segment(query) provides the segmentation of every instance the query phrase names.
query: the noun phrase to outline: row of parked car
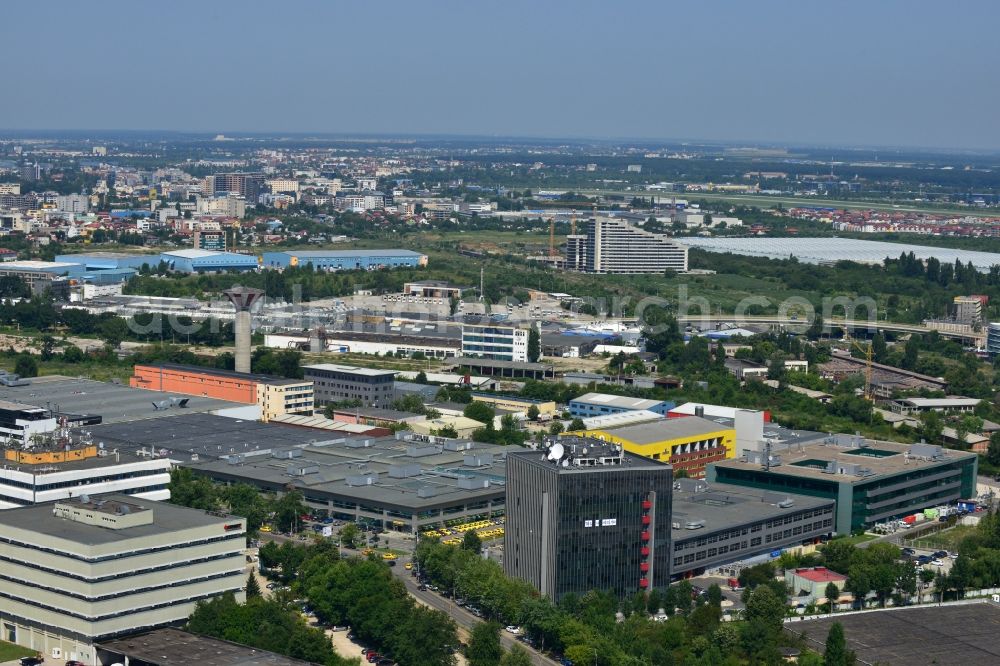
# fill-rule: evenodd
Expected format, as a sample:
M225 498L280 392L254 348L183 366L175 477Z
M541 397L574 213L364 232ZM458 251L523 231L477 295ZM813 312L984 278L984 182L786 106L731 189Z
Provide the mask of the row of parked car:
M928 555L917 555L915 549L911 548L902 548L902 555L903 559L913 561L915 565L920 566L929 565L939 567L945 565L945 559L957 559L957 555L944 550L940 550Z

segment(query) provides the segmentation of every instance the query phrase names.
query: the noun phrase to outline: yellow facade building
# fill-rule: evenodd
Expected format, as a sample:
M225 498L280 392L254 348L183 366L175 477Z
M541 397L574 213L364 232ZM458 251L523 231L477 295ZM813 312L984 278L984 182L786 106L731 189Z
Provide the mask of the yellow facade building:
M732 426L726 426L714 421L696 416L687 416L618 427L580 431L571 434L584 435L619 444L627 451L653 459L673 464L675 471L684 470L690 478L703 478L708 463L735 457L736 432Z

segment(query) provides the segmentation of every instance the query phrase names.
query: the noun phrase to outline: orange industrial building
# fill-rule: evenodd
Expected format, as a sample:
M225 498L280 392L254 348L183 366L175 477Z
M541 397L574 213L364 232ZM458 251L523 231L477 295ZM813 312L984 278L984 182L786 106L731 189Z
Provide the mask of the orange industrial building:
M261 408L261 420L266 422L277 416L288 414L313 415L313 383L305 380L279 378L263 375L210 368L173 364L156 365L136 365L129 383L132 387L200 397L208 397L246 404L258 404Z

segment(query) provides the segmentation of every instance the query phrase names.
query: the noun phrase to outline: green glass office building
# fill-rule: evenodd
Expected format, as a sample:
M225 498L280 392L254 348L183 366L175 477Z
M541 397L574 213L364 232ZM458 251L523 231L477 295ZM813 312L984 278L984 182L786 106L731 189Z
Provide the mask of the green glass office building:
M828 438L784 450L774 450L772 464L767 468L753 455L718 462L708 467L707 481L836 500L837 504L835 526L836 532L844 534L882 522L903 517L928 508L949 504L961 499L976 497L977 454L923 444L908 445L850 438L850 444L843 446L843 438Z

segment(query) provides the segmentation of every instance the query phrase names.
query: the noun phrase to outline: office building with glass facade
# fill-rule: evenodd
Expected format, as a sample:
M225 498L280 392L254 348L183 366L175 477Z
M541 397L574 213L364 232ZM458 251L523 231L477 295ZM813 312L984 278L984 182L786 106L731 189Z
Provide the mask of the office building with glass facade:
M976 496L977 454L924 444L906 444L868 440L855 436L829 436L816 441L772 448L771 462L766 467L759 452L745 452L742 458L719 461L708 467L707 481L836 500L835 532L843 534L920 511Z
M620 446L587 438L563 437L546 450L528 450L508 453L506 468L506 514L504 564L506 574L529 582L554 601L569 593L581 594L591 590L610 590L623 597L638 591L669 585L672 469L669 465L626 452Z

